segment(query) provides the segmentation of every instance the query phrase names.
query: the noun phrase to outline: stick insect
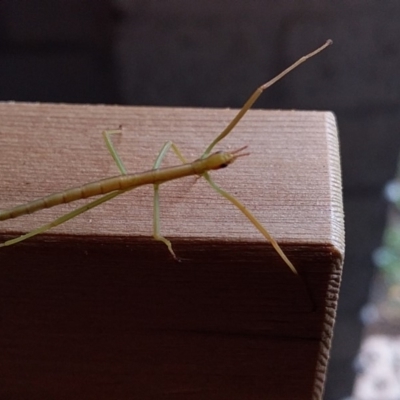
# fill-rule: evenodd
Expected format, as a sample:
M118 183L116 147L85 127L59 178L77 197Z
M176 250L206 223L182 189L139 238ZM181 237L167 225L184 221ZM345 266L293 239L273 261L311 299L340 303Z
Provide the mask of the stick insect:
M203 176L213 189L232 203L240 210L269 242L294 274L298 275L297 270L285 254L277 242L245 206L233 196L218 186L212 179L209 172L215 170L226 167L240 157L246 156L245 147L229 152L212 152L216 145L229 134L252 106L261 94L265 90L281 79L291 71L332 44L330 39L325 44L314 51L301 58L274 78L256 89L227 127L211 142L199 159L189 163L174 143L170 141L164 144L151 170L134 174L128 174L119 156L112 143L111 136L122 131L118 130L103 131L103 135L107 148L117 165L121 175L86 184L82 186L55 193L33 201L0 212L0 221L9 219L32 213L43 209L85 198L101 195L103 196L56 219L28 233L0 244L0 247L10 246L44 232L69 220L119 195L143 185L152 184L154 187L153 238L164 243L175 260L178 260L170 241L161 235L160 231L159 202L159 186L165 182L192 175ZM166 154L171 148L183 164L172 167L160 168L161 163Z

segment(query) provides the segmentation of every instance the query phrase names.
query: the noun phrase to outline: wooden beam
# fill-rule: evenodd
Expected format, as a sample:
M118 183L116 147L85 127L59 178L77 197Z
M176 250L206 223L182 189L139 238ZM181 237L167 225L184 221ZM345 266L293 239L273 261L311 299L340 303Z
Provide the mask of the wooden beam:
M164 245L152 240L152 187L141 188L119 197L45 234L20 244L0 249L0 296L3 307L0 346L2 357L0 369L8 394L77 397L109 398L276 399L319 399L322 393L337 303L344 246L340 167L336 127L333 115L327 112L274 111L252 110L218 149L231 149L249 145L250 156L240 159L230 167L213 173L216 182L243 202L280 243L305 280L316 307L311 311L299 283L269 245L239 211L216 194L203 180L191 177L162 185L162 232L172 243L181 263L174 262ZM0 103L0 208L6 208L52 193L119 173L101 138L101 130L123 127L123 133L113 138L128 171L137 172L150 169L164 141L173 140L189 160L197 159L211 141L235 115L235 110ZM74 205L68 205L0 223L1 240L22 234L71 210ZM165 161L165 166L179 164L172 153Z

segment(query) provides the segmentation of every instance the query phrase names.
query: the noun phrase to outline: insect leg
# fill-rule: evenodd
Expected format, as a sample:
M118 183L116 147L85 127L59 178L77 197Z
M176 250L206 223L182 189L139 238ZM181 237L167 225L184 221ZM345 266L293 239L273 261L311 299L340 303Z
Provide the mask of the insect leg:
M160 234L161 229L160 224L160 211L159 192L159 188L160 184L154 184L153 187L154 187L153 214L153 236L155 240L163 242L165 244L175 260L179 261L174 251L173 251L171 242ZM182 162L186 163L187 161L174 143L169 141L164 144L154 164L153 168L158 169L162 161L167 153L171 148Z
M129 189L116 191L110 193L102 197L79 208L56 219L51 222L44 225L38 228L19 237L12 239L0 244L0 248L1 247L9 246L15 244L32 237L45 232L52 228L64 223L73 218L103 203L131 189L130 187Z
M203 175L212 188L236 206L249 220L256 228L272 245L275 250L295 275L299 275L295 267L287 257L277 242L246 207L241 203L233 196L221 188L211 179L210 175L206 171Z
M10 246L47 231L52 228L64 223L73 218L123 193L128 190L121 190L112 192L96 200L58 218L53 221L42 226L32 231L13 239L11 239L3 243L0 243L0 247ZM111 139L111 135L122 131L120 130L109 130L102 133L107 146L118 167L122 174L126 174L126 170L121 159L120 158L113 145Z
M214 190L235 205L250 221L259 231L272 245L275 250L290 269L294 274L301 282L301 287L305 297L306 298L311 310L315 310L315 305L306 283L301 275L299 275L297 270L292 263L287 257L277 242L253 215L248 209L233 196L221 188L211 179L210 175L206 171L203 176Z
M159 184L154 184L154 197L153 220L153 236L155 240L163 242L167 247L174 259L179 260L172 249L172 245L170 241L161 235L160 230L160 223L159 188ZM112 142L111 138L112 134L121 133L121 130L109 130L102 133L107 147L111 155L115 161L121 173L125 175L127 173L122 161L117 152ZM174 143L169 140L163 147L158 155L153 167L154 169L158 169L166 154L171 148L182 162L186 163L187 161Z
M121 174L126 175L127 173L122 161L117 152L113 144L111 139L111 135L119 133L123 133L121 129L117 130L107 130L102 132L103 137L105 141L107 148L117 165L119 170L120 170Z
M44 225L19 237L12 239L0 244L0 247L10 246L37 235L45 232L54 227L64 223L73 218L105 202L127 191L128 190L122 190L118 191L115 191L108 194L75 210L60 217L51 222ZM120 172L124 175L127 173L122 161L112 143L111 138L111 134L121 133L121 130L109 130L102 133L107 147L116 163Z
M265 90L280 80L286 75L298 66L322 51L327 47L332 44L332 40L328 40L325 44L321 46L312 52L302 57L294 63L272 79L262 85L256 89L237 114L233 119L227 126L212 142L207 148L201 157L204 158L208 156L211 152L215 145L219 142L230 133L256 101L263 92Z

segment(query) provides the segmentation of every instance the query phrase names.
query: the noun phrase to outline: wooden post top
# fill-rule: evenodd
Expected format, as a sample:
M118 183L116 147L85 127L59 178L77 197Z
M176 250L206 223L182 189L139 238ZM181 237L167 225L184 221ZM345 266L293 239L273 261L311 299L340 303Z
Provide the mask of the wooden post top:
M222 109L208 109L67 105L16 103L0 103L0 169L2 177L0 184L0 208L7 208L58 191L120 174L106 148L101 135L102 130L122 128L123 134L114 136L113 140L128 171L139 172L151 169L155 159L164 142L171 140L176 143L189 161L198 158L208 145L236 114L236 110ZM212 176L222 187L236 195L280 242L308 244L328 243L343 252L343 239L340 184L340 168L334 116L327 112L250 110L232 133L217 146L216 150L234 149L248 144L249 155L224 170L214 172ZM189 179L168 183L162 186L162 219L163 231L166 236L186 240L214 238L233 241L264 240L258 233L234 207L212 191L203 180ZM93 210L68 223L49 232L50 236L60 233L71 235L135 236L151 237L152 231L152 187L135 190ZM62 206L27 217L1 223L1 232L25 232L34 226L60 215L64 211ZM163 165L176 165L180 163L171 151ZM72 205L64 207L69 212Z
M260 234L238 210L212 190L203 179L191 177L161 185L161 231L172 243L181 263L174 263L164 245L152 240L152 186L139 188L118 197L45 234L18 245L0 249L0 296L5 295L12 319L7 322L0 348L6 359L8 386L18 394L26 393L17 385L25 378L26 385L51 378L46 368L64 357L63 366L52 378L55 387L74 396L94 392L100 398L111 398L114 375L121 378L119 398L151 398L168 398L168 392L187 391L194 399L257 398L302 399L319 398L322 392L335 314L344 250L344 238L340 167L337 133L334 116L330 112L250 110L232 133L217 146L216 150L231 150L247 145L250 153L225 169L211 172L214 180L243 203L276 239L299 270L316 305L314 311L306 307L298 282ZM150 170L164 142L172 139L189 161L196 159L236 114L236 110L9 103L0 103L0 208L4 209L65 189L120 174L101 137L101 131L122 127L123 133L114 135L113 141L128 172ZM0 241L28 232L74 209L74 203L0 223ZM23 362L24 378L14 371L15 354L8 350L10 339ZM171 151L163 165L178 165L179 161ZM83 384L81 391L68 384L72 375ZM32 321L21 330L20 321ZM60 336L66 338L66 345L60 346ZM97 382L109 382L103 390ZM48 350L40 342L45 337ZM104 367L98 371L98 359Z

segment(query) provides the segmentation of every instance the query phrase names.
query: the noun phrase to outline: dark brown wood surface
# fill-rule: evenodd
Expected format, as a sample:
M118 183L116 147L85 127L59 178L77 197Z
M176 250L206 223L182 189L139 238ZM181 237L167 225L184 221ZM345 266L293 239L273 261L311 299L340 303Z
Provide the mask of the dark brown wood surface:
M216 181L245 204L281 244L302 275L315 304L315 310L311 310L301 286L271 247L237 209L220 197L202 180L191 177L163 185L161 189L162 233L172 241L181 263L174 263L165 246L152 240L152 187L140 188L117 198L43 235L18 245L0 249L1 336L0 397L118 399L318 399L322 393L336 309L344 247L340 168L336 126L332 114L325 112L274 111L252 110L230 136L219 145L218 149L232 149L247 145L251 154L226 169L212 173ZM172 139L190 160L198 158L210 142L234 116L235 111L218 109L189 109L2 103L0 107L0 207L5 208L91 181L119 174L102 141L101 131L122 125L124 133L113 140L129 172L138 172L150 169L163 143ZM72 209L76 205L71 204L0 223L0 237L4 239L24 233ZM165 165L178 164L172 153L165 161Z

